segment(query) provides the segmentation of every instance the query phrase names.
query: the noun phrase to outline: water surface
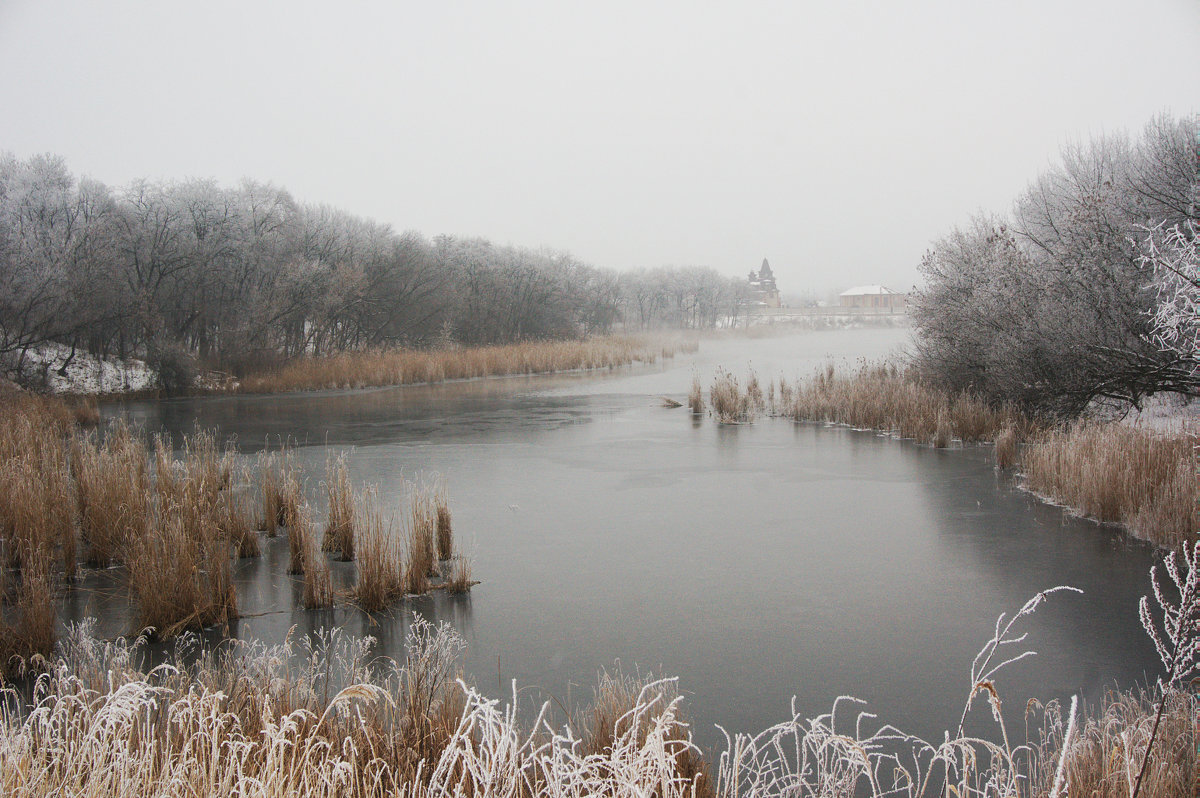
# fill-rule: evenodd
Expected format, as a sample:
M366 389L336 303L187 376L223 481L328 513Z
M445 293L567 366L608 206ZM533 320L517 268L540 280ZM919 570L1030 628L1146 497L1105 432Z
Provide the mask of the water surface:
M793 337L704 341L699 352L657 364L598 374L549 375L364 391L178 400L110 407L154 429L216 428L249 453L282 436L292 439L315 506L323 510L319 487L328 451L348 451L353 481L378 485L385 503L397 509L403 479L436 472L446 477L459 542L474 554L478 585L468 597L428 596L372 617L348 607L319 613L299 610L300 581L285 574L286 543L273 540L263 559L238 563L242 619L231 632L272 641L334 623L377 638L385 654L400 655L409 612L451 621L467 639L466 674L491 696L507 695L515 678L524 700L575 703L589 695L599 668L613 666L678 676L702 744L718 742L717 723L731 731L756 731L790 716L790 698L807 717L826 711L839 694L857 695L888 722L933 738L957 725L975 652L992 631L995 618L1047 587L1069 583L1086 593L1056 596L1025 625L1038 656L1004 670L997 684L1017 725L1027 698L1063 698L1077 691L1094 700L1112 685L1129 686L1157 675L1154 652L1137 622L1136 600L1147 591L1152 549L1035 500L994 469L989 447L936 450L859 431L772 419L731 427L661 406L660 395L684 398L695 374L707 385L717 365L762 377L807 375L828 357L846 362L883 356L907 343L906 330L809 332ZM75 592L69 614L100 614L102 634L117 635L130 624L121 591ZM349 580L353 566L337 566L338 579Z

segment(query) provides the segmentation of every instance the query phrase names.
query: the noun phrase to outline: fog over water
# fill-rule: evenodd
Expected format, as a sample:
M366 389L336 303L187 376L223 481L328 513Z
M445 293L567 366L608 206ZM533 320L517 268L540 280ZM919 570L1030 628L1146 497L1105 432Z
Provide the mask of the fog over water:
M378 484L385 507L399 508L401 480L435 472L446 477L458 538L474 555L478 585L467 597L428 596L371 618L351 608L312 612L298 610L301 580L285 575L287 547L282 537L268 544L264 558L238 563L239 602L246 617L231 629L240 636L279 641L294 624L300 634L333 624L378 638L382 653L400 655L410 611L450 621L467 637L467 675L488 695L507 696L515 679L524 701L585 699L599 668L614 666L679 676L702 744L716 743L718 722L731 731L758 730L789 716L791 696L806 717L825 711L841 693L860 696L886 721L934 738L957 724L973 654L991 633L996 615L1057 584L1077 585L1085 594L1055 596L1031 619L1029 645L1041 653L1002 672L998 685L1012 723L1019 723L1026 699L1064 697L1076 690L1093 699L1113 684L1127 687L1155 675L1156 657L1136 618L1136 599L1147 591L1151 549L1037 501L995 470L990 447L938 450L865 432L765 418L748 425L724 426L661 405L661 394L683 399L695 373L707 384L718 365L742 374L752 364L761 378L806 375L829 356L852 366L858 356L879 357L906 345L906 330L854 330L772 338L706 340L696 354L604 375L578 373L365 391L192 399L113 406L107 412L176 433L215 426L251 453L266 439L290 434L317 513L323 512L320 485L327 453L345 451L355 485ZM129 624L123 593L105 589L104 575L87 577L96 591L71 591L69 615L99 614L101 634L121 634ZM348 585L354 566L335 563L335 578Z

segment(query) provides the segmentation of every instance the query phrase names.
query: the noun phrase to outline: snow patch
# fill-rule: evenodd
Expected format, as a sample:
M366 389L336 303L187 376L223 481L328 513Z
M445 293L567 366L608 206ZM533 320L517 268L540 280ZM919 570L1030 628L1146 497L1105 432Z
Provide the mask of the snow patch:
M102 358L77 349L74 359L64 367L71 354L71 347L55 343L45 343L32 348L26 354L18 382L35 385L56 394L109 394L133 392L154 389L157 384L156 374L145 362L136 359Z

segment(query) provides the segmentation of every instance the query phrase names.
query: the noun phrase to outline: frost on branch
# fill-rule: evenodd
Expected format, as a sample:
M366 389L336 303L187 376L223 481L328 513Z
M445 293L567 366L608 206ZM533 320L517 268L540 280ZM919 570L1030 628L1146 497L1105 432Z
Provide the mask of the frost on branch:
M1162 225L1152 230L1146 241L1146 253L1142 258L1142 267L1152 270L1153 276L1150 286L1156 292L1157 300L1153 315L1153 334L1155 342L1165 351L1173 353L1188 367L1193 378L1200 381L1200 251L1196 245L1200 230L1194 220L1189 220L1166 230Z
M1166 594L1156 566L1151 569L1151 579L1156 601L1162 613L1161 630L1151 613L1148 597L1143 596L1139 604L1139 614L1143 626L1153 641L1167 674L1162 684L1167 687L1187 681L1193 674L1200 673L1200 540L1191 547L1183 546L1183 570L1175 551L1168 554L1162 565L1178 597Z

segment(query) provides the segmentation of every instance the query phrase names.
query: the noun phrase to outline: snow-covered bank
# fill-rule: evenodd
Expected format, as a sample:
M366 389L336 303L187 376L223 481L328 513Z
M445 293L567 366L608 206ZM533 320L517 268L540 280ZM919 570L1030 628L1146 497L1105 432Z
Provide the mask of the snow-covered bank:
M3 364L3 371L17 383L45 390L55 394L112 394L137 392L156 389L158 377L145 362L137 359L102 358L77 349L73 358L71 347L54 343L45 343L29 349L18 372L15 362Z

